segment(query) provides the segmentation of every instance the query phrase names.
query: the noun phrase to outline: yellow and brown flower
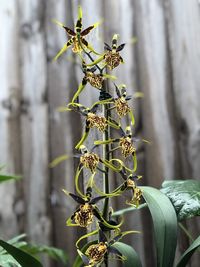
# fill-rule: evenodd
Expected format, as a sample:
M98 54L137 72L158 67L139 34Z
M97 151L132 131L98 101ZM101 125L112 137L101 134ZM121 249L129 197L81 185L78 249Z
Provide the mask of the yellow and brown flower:
M97 154L93 153L92 153L86 152L88 153L84 153L80 158L80 162L84 165L83 166L91 170L92 173L94 173L99 162L99 158Z
M92 86L98 89L101 89L103 85L104 78L103 75L99 74L96 74L90 71L87 71L85 77L85 78L91 85Z
M118 66L121 64L119 63L123 63L123 60L119 53L120 52L114 51L107 51L104 56L104 59L109 69L112 70Z
M131 109L130 108L125 98L124 97L120 97L120 98L115 99L114 103L115 105L116 111L120 118L121 117L122 117L129 113Z
M121 146L122 154L125 158L133 154L136 150L137 149L133 146L132 139L130 137L126 136L122 137L121 136L119 143L120 148Z
M134 193L133 198L129 201L127 201L127 204L130 204L135 206L138 207L142 196L142 190L140 188L136 187L134 189Z
M107 244L103 242L100 242L100 243L89 246L89 247L86 251L86 255L89 259L89 266L93 266L102 261L106 252L107 252Z
M87 116L87 120L88 126L89 128L93 128L95 127L99 130L103 132L103 130L104 132L107 126L107 122L105 117L101 116L99 116L91 112L89 112Z
M74 219L75 223L80 226L82 227L86 227L92 223L94 218L92 217L94 217L93 212L93 208L91 204L87 203L80 205L79 209L76 213L75 211Z

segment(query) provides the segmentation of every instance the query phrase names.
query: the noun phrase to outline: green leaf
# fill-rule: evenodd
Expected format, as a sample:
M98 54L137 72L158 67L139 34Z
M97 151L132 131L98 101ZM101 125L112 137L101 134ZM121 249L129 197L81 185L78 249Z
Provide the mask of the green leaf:
M22 240L26 235L27 234L23 234L19 235L7 241L7 243L8 243L15 246L15 247L20 248L26 245L27 243L27 242ZM0 248L0 256L8 253L7 252L7 251L1 247Z
M5 255L1 255L0 258L0 266L7 267L21 267L21 266L11 255L7 254Z
M42 264L32 256L26 253L20 249L2 240L0 240L0 246L2 246L8 253L9 254L22 266L20 267L42 267Z
M194 180L176 180L172 181L165 181L162 185L163 188L161 190L164 194L168 196L172 203L176 211L177 215L179 221L200 215L200 181Z
M126 267L142 267L142 265L140 259L137 254L135 250L130 246L124 243L120 242L117 242L111 246L115 248L125 257L125 260L123 262L123 266Z
M58 261L62 261L65 265L66 264L68 260L68 256L67 255L63 250L55 248L56 247L52 247L41 245L34 245L28 244L24 246L23 245L22 250L28 253L29 254L33 255L33 256L41 253L45 253L46 254L51 258Z
M0 183L3 182L10 180L17 180L23 177L19 176L5 174L0 174Z
M123 215L129 212L130 212L142 209L143 208L147 207L147 204L145 203L140 205L136 208L137 207L131 207L123 209L117 211L112 214L113 217Z
M10 243L9 244L17 246L15 245L18 243L26 237L26 234L24 233L22 234L21 234L17 236L16 236L6 242Z
M175 266L178 267L185 267L188 262L195 251L200 245L200 235L190 246L184 253L181 257L177 265Z
M166 267L173 266L177 241L177 219L175 211L170 201L163 193L156 189L151 187L147 187L139 187L142 189L144 198L147 203L152 216L154 227L155 237L157 256L157 267Z

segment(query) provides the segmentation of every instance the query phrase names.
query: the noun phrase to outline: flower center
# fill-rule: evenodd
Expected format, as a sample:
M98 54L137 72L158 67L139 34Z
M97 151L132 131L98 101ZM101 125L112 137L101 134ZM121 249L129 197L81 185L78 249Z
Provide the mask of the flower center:
M122 150L122 154L125 158L129 156L134 152L136 151L135 147L133 146L132 141L130 137L124 137L120 138L119 146L120 146Z
M94 87L100 89L102 88L103 80L104 80L103 76L99 74L95 74L89 71L86 74L86 80Z
M93 153L86 153L80 157L80 161L84 166L85 167L91 170L92 174L96 169L97 165L99 162L99 158L97 154Z
M99 130L103 132L103 130L104 132L107 126L106 118L101 116L99 116L93 113L88 113L87 118L87 122L89 122L89 128L91 128L95 127Z
M142 190L140 188L136 187L134 189L134 194L132 199L128 202L126 203L129 204L133 205L137 207L139 206L139 205L142 194Z
M80 207L79 211L76 212L75 215L74 219L77 224L82 227L86 227L93 222L93 210L92 205L91 205L87 203L83 205L80 205Z
M104 255L107 251L107 246L104 242L100 242L100 243L93 245L90 246L86 251L86 257L87 255L90 259L90 264L95 264L101 261L102 260Z
M130 113L130 107L129 107L127 102L124 97L121 97L115 100L115 106L117 114L121 117L125 116L129 111Z
M122 59L119 53L120 52L112 51L107 51L104 57L105 61L107 64L107 65L111 70L117 67L122 61Z
M73 37L73 45L72 50L75 54L76 53L82 52L82 48L77 37L75 37L77 36Z
M130 188L135 188L136 186L134 181L130 179L128 179L127 182L127 187Z

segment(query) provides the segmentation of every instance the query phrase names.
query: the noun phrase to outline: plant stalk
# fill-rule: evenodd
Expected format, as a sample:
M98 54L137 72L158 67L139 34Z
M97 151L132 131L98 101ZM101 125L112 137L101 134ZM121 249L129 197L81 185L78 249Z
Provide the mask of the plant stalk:
M109 168L105 166L104 169L105 172L103 173L104 187L104 191L107 195L108 194L110 190L109 181ZM103 217L107 220L109 216L109 198L106 198L104 201L103 213ZM104 146L103 144L103 159L109 161L110 157L109 152L110 146L109 144L105 144ZM103 113L106 119L107 121L109 117L109 109L110 105L108 104L104 105L106 106L103 105ZM107 132L106 130L103 134L103 141L108 140L110 136L110 128L108 125ZM106 93L108 93L108 85L104 80L103 89ZM104 260L104 261L104 263L105 267L108 267L108 259L107 254ZM108 233L108 237L110 234L111 233Z
M103 175L104 177L104 191L107 195L108 194L110 190L109 183L109 168L105 166L104 168L105 172ZM110 157L109 152L110 146L109 144L105 144L103 147L103 159L109 161ZM104 218L107 219L108 219L109 203L109 198L106 198L104 202L103 215ZM103 112L106 119L107 120L108 120L109 114L109 104L107 104L103 106ZM108 129L103 134L103 141L108 140L110 136L110 128L108 125ZM107 83L104 82L104 86L103 89L107 94L108 92L108 88Z

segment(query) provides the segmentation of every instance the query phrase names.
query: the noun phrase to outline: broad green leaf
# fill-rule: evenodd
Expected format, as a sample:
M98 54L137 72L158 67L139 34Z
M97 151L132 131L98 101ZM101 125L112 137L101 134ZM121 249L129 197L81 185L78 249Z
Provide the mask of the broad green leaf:
M66 253L63 250L52 247L41 245L37 245L29 244L25 241L23 240L26 236L26 234L21 234L7 241L7 243L8 243L24 251L33 256L35 256L39 254L47 254L49 257L58 261L62 261L65 265L67 263L68 257ZM0 248L0 255L9 254L7 254L7 251L1 247Z
M8 243L15 246L15 247L20 248L26 245L27 243L27 242L22 240L25 238L26 234L22 234L20 235L19 235L7 241L7 243ZM0 248L0 258L1 256L2 255L7 254L7 251L1 247Z
M137 207L131 207L123 209L117 211L112 214L113 217L123 215L129 212L130 212L142 209L143 208L147 207L147 204L145 203L140 205L136 208Z
M172 181L165 181L162 185L163 188L161 190L171 201L176 211L177 215L179 221L190 218L196 216L200 216L200 181L194 180L176 180Z
M4 248L8 253L9 254L22 266L20 267L42 267L42 264L32 256L28 254L20 249L2 240L0 240L0 246Z
M150 211L152 216L154 227L155 237L157 256L157 267L166 267L173 266L173 262L174 260L177 241L177 219L175 211L169 199L163 193L156 189L151 187L147 187L140 187L143 191L143 196L148 205Z
M24 233L22 234L21 234L12 238L13 239L8 240L7 242L12 245L15 245L21 241L26 237L26 234Z
M33 245L28 244L24 246L21 249L29 254L34 255L32 256L42 253L42 254L44 253L48 255L51 258L58 261L62 261L65 265L67 263L68 259L67 252L66 254L63 250L55 248L56 247L52 247L41 245Z
M185 267L188 262L195 251L200 245L200 235L190 246L184 253L181 257L177 265L175 266L178 267Z
M11 255L7 254L5 255L1 255L0 258L0 266L5 267L21 267L21 266Z
M142 265L140 259L137 254L135 250L130 246L124 243L120 242L117 242L111 246L115 248L125 257L125 260L123 262L123 266L126 267L142 267Z
M6 174L0 174L0 183L3 182L10 180L17 180L21 178L21 176L10 175Z

